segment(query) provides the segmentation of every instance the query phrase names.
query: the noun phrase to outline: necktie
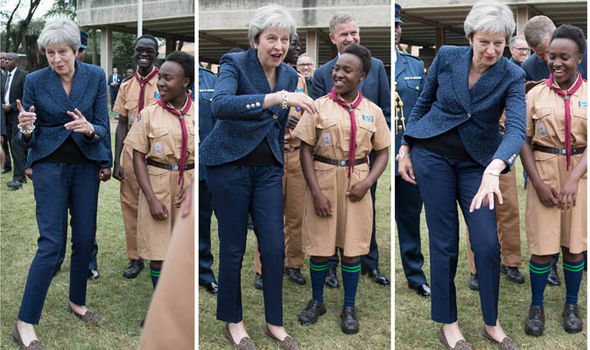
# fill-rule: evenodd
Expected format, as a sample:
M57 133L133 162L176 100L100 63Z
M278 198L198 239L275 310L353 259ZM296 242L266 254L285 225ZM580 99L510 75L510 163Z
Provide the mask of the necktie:
M179 167L179 179L178 184L180 184L182 180L186 163L188 140L187 130L185 121L184 116L188 111L192 105L192 101L189 95L187 93L187 101L186 105L183 110L179 112L179 111L167 105L168 104L160 99L157 99L157 103L163 108L175 115L179 117L182 133L182 138L181 155Z
M145 84L149 82L149 80L157 74L159 70L157 66L154 66L154 67L151 73L146 77L143 80L138 71L135 73L135 77L137 81L140 85L140 89L138 105L138 114L142 110L144 106Z
M9 95L9 91L8 91L10 83L11 75L11 73L8 73L7 76L4 88L4 95L5 99L7 99Z
M578 76L575 84L569 90L565 91L557 87L553 86L553 77L551 73L550 77L546 81L547 86L559 95L563 97L564 101L565 109L565 141L566 157L567 171L571 163L571 119L570 100L570 96L578 90L582 84L581 74L577 72Z
M351 174L354 169L354 165L356 149L356 120L354 110L362 101L362 94L360 90L358 90L358 95L356 99L352 104L348 104L348 103L339 98L333 87L331 91L328 95L329 97L341 106L348 109L350 118L350 140L349 144L348 167L347 177L350 178Z

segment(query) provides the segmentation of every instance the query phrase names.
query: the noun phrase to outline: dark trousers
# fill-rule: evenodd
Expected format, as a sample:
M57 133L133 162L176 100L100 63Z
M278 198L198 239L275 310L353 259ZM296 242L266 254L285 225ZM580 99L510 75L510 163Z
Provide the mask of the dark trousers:
M6 117L11 119L11 134L10 147L12 159L13 180L24 182L25 178L25 166L27 158L27 150L18 140L18 127L17 129L18 121L18 114L12 111L7 113Z
M431 285L431 315L433 320L440 323L452 323L457 321L456 291L454 283L459 249L459 223L457 207L458 202L470 233L470 240L478 273L480 301L485 325L496 325L499 284L500 264L500 249L497 232L495 212L486 206L469 214L470 204L480 185L484 168L474 161L455 160L423 149L414 147L411 152L413 165L420 192L424 202L430 241Z
M35 178L33 184L36 203L36 216L39 229L38 248L30 268L20 309L18 318L23 321L38 325L47 292L63 246L63 230L68 209L70 207L72 234L72 249L70 275L69 300L78 305L86 305L86 289L88 269L92 248L92 242L95 237L98 193L99 186L98 171L98 165L94 163L71 164L38 162L33 167Z
M2 147L5 154L5 161L4 168L8 171L12 170L11 154L9 149L10 129L7 125L7 128L5 132L8 134L4 135L2 136L4 136L2 144Z
M119 87L116 88L110 87L111 106L111 111L114 107L114 105L118 94L119 88Z
M63 246L60 251L60 255L58 261L58 266L61 266L65 259L65 255L67 242L67 214L64 222L63 233L62 231L63 237ZM88 270L94 269L98 269L97 265L97 261L98 245L95 237L94 241L91 255L91 259L88 266Z
M400 255L404 273L408 282L409 286L419 286L426 283L426 279L422 267L424 263L424 258L421 252L420 223L420 215L422 207L422 200L417 186L405 181L399 176L395 176L395 218L397 226L397 231L400 249Z
M213 204L218 222L218 231L220 244L219 257L217 319L227 322L236 323L242 321L241 285L240 287L242 261L246 246L248 213L252 215L261 258L266 323L282 327L282 292L284 256L283 208L282 203L282 168L274 165L254 167L227 165L207 168L208 184L212 194Z
M215 281L215 277L211 267L213 263L213 256L211 252L211 219L213 211L211 192L208 187L207 180L201 180L199 183L199 283L210 283Z
M371 238L369 251L366 255L362 255L360 258L362 268L368 270L372 270L378 267L378 262L379 256L378 247L376 239L376 217L375 206L376 198L377 180L371 187L370 191L372 198L372 203L373 217ZM339 261L337 249L336 248L335 254L329 258L329 262L330 266L334 268L338 265ZM376 151L371 151L369 155L370 163L370 167L371 169L373 164L376 157Z

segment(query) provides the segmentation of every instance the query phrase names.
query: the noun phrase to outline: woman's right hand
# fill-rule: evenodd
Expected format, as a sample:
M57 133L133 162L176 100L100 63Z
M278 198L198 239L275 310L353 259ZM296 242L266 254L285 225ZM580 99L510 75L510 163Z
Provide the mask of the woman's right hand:
M415 177L411 159L409 153L409 147L403 144L399 149L398 154L406 154L402 157L397 157L398 167L398 172L404 180L417 186L417 183Z
M154 200L149 202L150 212L152 216L155 220L161 221L167 219L169 214L167 209L165 205L158 200L156 199Z
M30 106L29 112L25 111L19 99L16 100L18 110L19 112L18 118L19 124L23 130L29 130L33 128L33 125L36 119L36 115L34 106Z
M312 194L315 212L317 216L324 217L331 216L332 214L332 205L329 199L320 191L318 194Z
M287 104L289 107L300 107L304 111L306 111L311 114L314 114L318 112L316 107L314 103L313 104L313 99L306 94L301 92L292 92L288 93ZM282 94L281 97L282 100Z
M559 203L559 193L551 186L543 182L539 184L533 184L538 197L542 204L548 207L556 207Z

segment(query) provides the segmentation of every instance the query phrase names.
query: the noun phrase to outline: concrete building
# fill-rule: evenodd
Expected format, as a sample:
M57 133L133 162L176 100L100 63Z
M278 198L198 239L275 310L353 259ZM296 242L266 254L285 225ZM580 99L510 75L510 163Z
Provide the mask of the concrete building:
M387 68L391 66L391 0L297 0L293 1L281 0L272 1L287 8L297 23L298 33L303 52L310 54L318 66L328 61L337 54L335 46L330 42L328 23L333 14L344 12L350 13L357 18L360 28L361 43L371 50L372 55L382 60ZM255 10L270 3L269 1L255 0L232 0L228 1L206 0L199 0L199 58L201 62L217 63L223 54L233 47L249 48L247 35L249 22Z

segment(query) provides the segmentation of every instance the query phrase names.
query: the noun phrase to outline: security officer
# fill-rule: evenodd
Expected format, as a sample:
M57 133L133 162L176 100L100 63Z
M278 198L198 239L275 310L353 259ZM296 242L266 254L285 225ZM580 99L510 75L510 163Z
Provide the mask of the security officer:
M420 227L420 215L422 207L422 201L417 186L404 181L397 172L397 161L395 162L395 180L395 217L401 254L401 259L408 286L422 296L430 296L430 289L423 271L424 258L421 252ZM424 64L420 59L397 49L400 42L402 30L401 6L395 3L395 37L396 53L395 72L396 76L395 89L395 118L392 124L392 130L395 134L395 155L398 152L405 129L405 118L409 115L421 92L425 81Z
M213 211L211 193L207 184L207 179L206 168L203 164L199 163L199 284L212 294L216 294L218 287L211 267L213 263L213 257L211 251L211 242L210 238L211 224L211 219ZM205 139L214 127L216 119L211 112L211 102L213 97L216 75L203 67L199 67L199 142Z

